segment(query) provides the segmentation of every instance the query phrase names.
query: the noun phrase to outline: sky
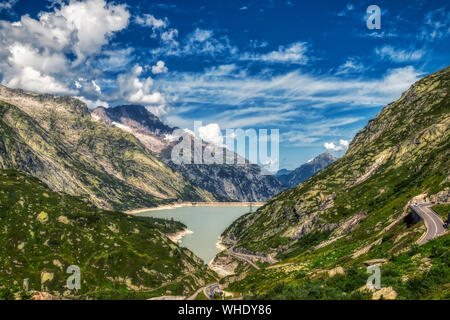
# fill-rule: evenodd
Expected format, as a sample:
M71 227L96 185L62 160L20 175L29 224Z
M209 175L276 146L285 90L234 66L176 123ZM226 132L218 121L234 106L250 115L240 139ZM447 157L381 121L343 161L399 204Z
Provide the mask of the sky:
M25 0L1 0L0 5L0 82L7 86L36 92L75 96L86 102L90 108L134 104L144 105L170 125L193 130L194 121L202 121L204 138L213 142L229 128L280 130L280 168L293 169L321 153L330 152L337 156L342 155L357 132L387 104L397 99L413 83L424 76L448 67L450 58L450 4L447 0L371 1L220 0L210 1L139 1L73 0L69 1ZM380 8L380 29L369 29L367 7L374 4Z

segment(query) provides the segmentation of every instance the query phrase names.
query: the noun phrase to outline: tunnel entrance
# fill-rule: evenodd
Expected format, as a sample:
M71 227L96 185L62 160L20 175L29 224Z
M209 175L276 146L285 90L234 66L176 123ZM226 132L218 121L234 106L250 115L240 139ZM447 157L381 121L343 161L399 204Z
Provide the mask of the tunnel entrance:
M422 218L413 210L411 210L411 213L406 216L403 220L406 224L408 228L416 224L421 221L422 221Z

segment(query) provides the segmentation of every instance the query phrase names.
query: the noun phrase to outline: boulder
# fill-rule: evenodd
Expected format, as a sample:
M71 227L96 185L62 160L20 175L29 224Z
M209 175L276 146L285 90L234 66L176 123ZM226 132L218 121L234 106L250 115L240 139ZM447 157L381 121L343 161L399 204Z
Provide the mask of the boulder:
M62 300L56 296L49 294L51 293L46 292L32 291L31 294L31 299L34 300Z
M391 287L384 287L386 288L382 288L373 293L372 298L372 300L382 300L380 299L387 300L392 300L396 299L397 295L398 295L396 291Z
M48 220L48 218L49 218L47 213L43 211L38 214L37 218L41 223L45 224Z
M328 275L329 277L333 277L338 274L346 275L345 274L345 270L341 267L339 266L335 268L328 271Z
M54 277L54 274L50 272L43 271L41 274L41 284L44 285L44 283L48 281L52 281Z

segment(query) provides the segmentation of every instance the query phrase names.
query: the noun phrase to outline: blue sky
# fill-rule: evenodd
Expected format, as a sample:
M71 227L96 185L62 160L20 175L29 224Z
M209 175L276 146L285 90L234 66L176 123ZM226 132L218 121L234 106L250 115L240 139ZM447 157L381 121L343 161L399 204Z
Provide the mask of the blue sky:
M448 1L284 1L217 1L115 1L93 0L75 1L3 0L0 4L0 78L2 84L27 90L79 97L90 106L114 106L126 103L143 104L171 125L192 129L194 120L209 124L211 139L217 131L216 123L222 130L229 128L280 129L280 168L292 168L327 150L341 156L355 134L388 103L396 99L417 79L448 66L450 47L450 14ZM381 30L368 30L366 7L376 3L381 9Z

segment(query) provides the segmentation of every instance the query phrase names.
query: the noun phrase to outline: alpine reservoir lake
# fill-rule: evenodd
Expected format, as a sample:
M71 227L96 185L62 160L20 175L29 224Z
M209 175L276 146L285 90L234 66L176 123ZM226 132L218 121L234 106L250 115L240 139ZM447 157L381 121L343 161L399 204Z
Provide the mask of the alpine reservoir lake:
M186 234L179 243L179 245L188 248L204 261L205 263L209 263L219 251L217 243L222 232L234 221L241 216L253 210L257 210L257 206L252 206L253 209L248 205L233 205L231 206L222 205L218 206L192 206L176 207L168 209L163 209L137 213L138 216L145 216L168 219L172 218L185 224L192 233Z

